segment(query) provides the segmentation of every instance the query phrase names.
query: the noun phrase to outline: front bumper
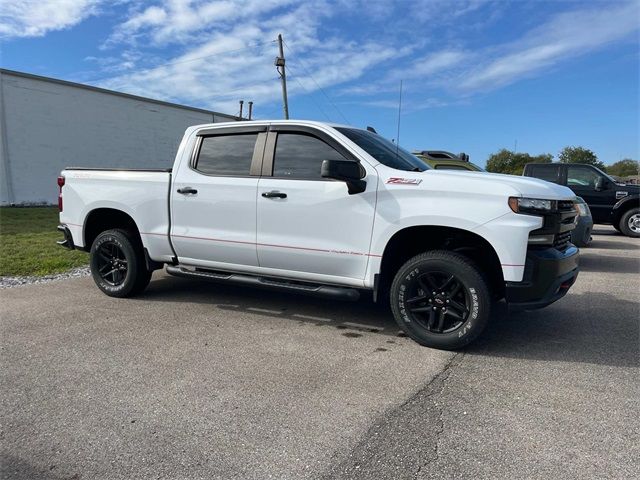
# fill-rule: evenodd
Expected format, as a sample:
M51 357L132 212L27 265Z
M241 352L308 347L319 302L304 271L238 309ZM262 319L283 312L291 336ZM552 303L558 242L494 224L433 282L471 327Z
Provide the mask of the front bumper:
M75 247L72 235L67 225L62 224L58 225L57 230L62 232L65 238L56 242L59 245L70 250L76 249Z
M560 299L566 294L577 278L579 270L578 263L578 249L571 244L563 251L552 247L548 248L530 248L527 252L523 282L506 282L505 298L510 310L529 310L542 308Z
M591 216L580 216L575 229L571 231L571 242L577 245L581 246L585 246L591 242L591 234L593 227L593 221Z

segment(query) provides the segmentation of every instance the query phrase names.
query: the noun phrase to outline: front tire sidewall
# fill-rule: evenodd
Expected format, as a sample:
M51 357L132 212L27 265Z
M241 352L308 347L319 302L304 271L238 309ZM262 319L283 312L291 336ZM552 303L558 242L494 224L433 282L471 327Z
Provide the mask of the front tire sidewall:
M392 285L390 298L392 310L397 323L404 332L414 340L422 345L435 348L451 350L460 348L468 344L476 338L485 329L490 313L491 303L489 291L486 283L475 267L464 257L446 252L445 258L441 258L436 254L431 259L429 254L420 255L408 261L398 272ZM466 321L454 331L447 333L438 333L430 332L413 320L406 307L405 301L412 284L420 274L435 271L447 272L457 277L468 291L470 312Z
M90 267L93 279L100 290L109 296L121 298L126 297L134 292L136 285L136 281L139 275L139 260L131 241L123 232L115 230L101 233L95 240L91 248ZM100 275L98 271L98 266L97 253L100 247L106 243L113 243L119 247L124 254L128 267L125 279L121 284L114 286L105 281Z
M618 230L626 236L634 238L640 238L640 233L634 231L629 228L628 223L631 216L635 215L640 214L640 208L633 208L623 214L620 220Z

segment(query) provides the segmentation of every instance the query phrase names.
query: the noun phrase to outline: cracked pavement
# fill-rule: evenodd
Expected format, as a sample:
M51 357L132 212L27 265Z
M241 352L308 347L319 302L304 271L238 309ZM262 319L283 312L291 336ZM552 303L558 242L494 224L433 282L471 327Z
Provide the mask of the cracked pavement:
M593 246L582 251L582 273L568 297L543 310L509 315L499 307L488 330L476 344L456 354L423 348L399 334L388 314L367 302L332 303L317 299L198 283L156 274L149 290L138 299L118 300L105 297L85 278L1 290L1 478L15 479L222 478L424 479L447 478L639 478L640 470L639 382L640 242L623 237L606 227L596 227Z

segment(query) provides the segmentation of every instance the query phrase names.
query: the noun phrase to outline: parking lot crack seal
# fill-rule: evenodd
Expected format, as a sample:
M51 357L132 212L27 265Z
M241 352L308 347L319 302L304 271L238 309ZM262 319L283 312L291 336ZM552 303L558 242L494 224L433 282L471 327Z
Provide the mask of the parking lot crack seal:
M453 368L460 364L464 356L464 353L456 353L449 361L441 372L437 375L424 387L425 397L431 400L433 406L437 413L437 417L435 435L433 449L433 455L425 462L418 466L413 478L417 480L423 468L439 460L440 448L440 440L444 430L444 424L443 415L444 407L443 403L437 400L443 393L448 379Z
M379 479L410 478L417 479L427 466L437 461L440 453L439 441L445 429L443 416L444 406L440 400L451 372L462 361L464 354L456 353L449 359L440 372L425 384L407 400L398 406L391 409L375 422L344 459L333 466L322 478L330 479L375 478Z

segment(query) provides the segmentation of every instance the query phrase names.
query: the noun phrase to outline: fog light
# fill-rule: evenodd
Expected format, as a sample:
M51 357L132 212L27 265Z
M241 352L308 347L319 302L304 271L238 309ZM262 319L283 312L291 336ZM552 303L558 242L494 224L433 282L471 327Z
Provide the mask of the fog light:
M549 235L531 235L528 240L528 243L534 245L552 245L554 241L555 236L553 234Z

